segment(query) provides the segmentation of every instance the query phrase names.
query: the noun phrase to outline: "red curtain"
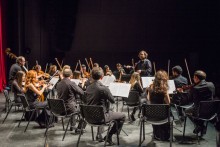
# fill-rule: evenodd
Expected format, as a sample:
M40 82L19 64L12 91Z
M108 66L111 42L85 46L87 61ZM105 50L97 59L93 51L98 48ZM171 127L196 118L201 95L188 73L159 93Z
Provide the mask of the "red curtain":
M0 0L0 91L1 91L5 88L6 84L6 75L5 71L6 73L5 68L5 60L4 55L5 57L3 46L3 34L2 29L3 31L2 26L3 26L2 21L3 18L1 17L3 16L2 13L3 12L2 8L3 8L2 4L2 0Z

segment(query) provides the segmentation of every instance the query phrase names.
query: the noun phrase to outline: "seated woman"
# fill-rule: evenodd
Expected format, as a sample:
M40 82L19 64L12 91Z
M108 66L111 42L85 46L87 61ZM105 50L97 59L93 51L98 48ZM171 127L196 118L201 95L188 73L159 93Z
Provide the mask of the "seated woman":
M137 91L139 94L140 96L143 92L143 90L140 79L140 74L136 72L134 72L131 76L131 78L129 82L131 85L131 89L129 90L133 91ZM130 116L131 120L134 121L135 121L135 117L134 116L136 112L136 111L138 108L139 107L134 107L133 111Z
M17 95L20 94L21 94L25 92L24 86L25 82L25 73L22 71L18 71L15 76L15 78L12 83L12 91L14 94L14 99L15 103L21 103L21 100L19 96Z
M170 104L170 98L168 92L168 77L167 72L163 70L159 70L155 75L155 78L153 82L148 89L148 94L147 98L151 104ZM169 124L164 124L162 125L151 125L153 126L153 130L154 138L158 140L168 140L170 136L169 134L170 130Z
M42 101L39 99L40 97L43 93L47 87L47 85L46 84L42 84L41 88L40 89L39 83L37 79L37 75L36 71L32 70L31 70L27 72L26 79L26 84L25 86L26 90L26 94L27 100L29 103L30 108L41 107L46 107L47 105L47 101ZM41 117L45 115L44 114L42 115L40 114L37 119L37 121L41 127L41 124L45 122L45 118L43 118ZM49 116L49 112L46 111L46 112Z

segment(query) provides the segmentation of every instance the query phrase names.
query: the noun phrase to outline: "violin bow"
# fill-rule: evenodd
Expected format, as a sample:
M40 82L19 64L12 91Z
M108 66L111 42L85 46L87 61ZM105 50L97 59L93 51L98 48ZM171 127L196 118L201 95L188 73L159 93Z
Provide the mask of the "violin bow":
M92 59L90 56L90 62L93 69L93 64Z
M90 66L87 59L88 58L85 58L85 60L89 69L90 72L91 70Z
M75 67L75 72L77 70L78 66L78 61Z
M55 58L56 61L60 69L61 71L62 69L62 68L57 58Z
M155 62L153 62L154 72L156 75L156 69Z
M168 76L169 78L169 74L170 64L170 58L168 61L168 70L167 74L168 72Z
M189 71L188 66L186 59L185 58L185 63L188 75L189 76L190 84L192 84L192 82Z

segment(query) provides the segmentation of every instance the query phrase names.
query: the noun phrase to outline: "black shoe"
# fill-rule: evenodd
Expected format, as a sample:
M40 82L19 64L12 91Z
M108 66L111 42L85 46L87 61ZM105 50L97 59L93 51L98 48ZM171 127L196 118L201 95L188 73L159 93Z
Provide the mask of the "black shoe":
M106 135L104 138L104 141L105 139L107 143L109 143L106 145L111 146L116 144L113 142L112 141L112 137L108 137L107 140L106 139Z
M96 140L99 142L103 142L104 140L101 134L100 134L96 136Z
M132 121L135 121L136 120L133 113L132 115L131 113L130 117Z
M196 127L193 131L194 134L196 134L200 133L203 129L204 128L200 126L196 126Z
M78 134L80 134L81 130L82 129L75 129L75 133ZM82 134L86 132L83 128L82 133Z

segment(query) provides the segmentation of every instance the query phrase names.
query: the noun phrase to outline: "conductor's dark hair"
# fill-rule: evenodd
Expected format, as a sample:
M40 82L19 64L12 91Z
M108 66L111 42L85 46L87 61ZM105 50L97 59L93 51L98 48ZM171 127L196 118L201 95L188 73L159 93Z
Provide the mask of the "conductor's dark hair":
M206 73L205 72L201 70L197 70L196 72L195 70L194 76L198 77L199 80L203 80L206 79Z
M94 80L98 80L103 77L104 74L102 68L98 67L94 67L92 70L92 77Z

